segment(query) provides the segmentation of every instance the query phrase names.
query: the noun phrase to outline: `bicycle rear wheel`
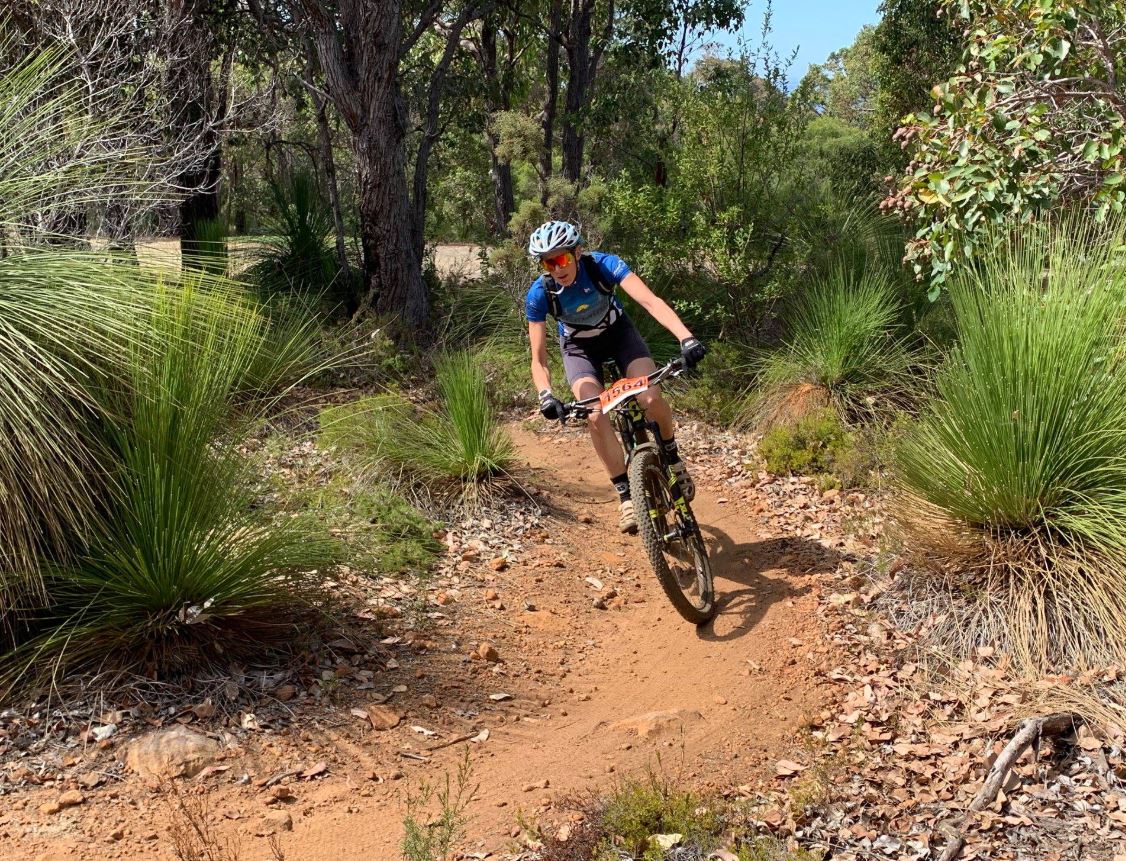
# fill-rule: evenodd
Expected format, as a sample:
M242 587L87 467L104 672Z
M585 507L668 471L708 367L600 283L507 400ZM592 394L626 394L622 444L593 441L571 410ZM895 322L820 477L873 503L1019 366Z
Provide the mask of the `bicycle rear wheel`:
M629 477L632 498L642 507L637 513L639 533L651 564L666 595L683 618L698 625L710 620L717 611L712 573L704 541L686 500L674 498L669 478L655 450L650 445L636 449L630 464Z

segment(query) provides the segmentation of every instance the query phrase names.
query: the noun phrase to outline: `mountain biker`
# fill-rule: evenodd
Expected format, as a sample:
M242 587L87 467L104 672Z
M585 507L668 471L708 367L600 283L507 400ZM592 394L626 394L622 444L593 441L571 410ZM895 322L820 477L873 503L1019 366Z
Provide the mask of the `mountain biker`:
M538 259L544 271L529 287L525 307L531 347L531 377L537 389L541 413L549 420L563 419L563 404L552 392L548 364L546 319L549 314L556 320L566 378L576 399L592 398L604 390L603 363L612 357L626 377L641 377L657 370L646 344L613 291L618 285L679 341L686 367L693 368L707 352L674 312L616 255L600 252L584 252L579 228L565 221L548 221L531 233L527 252ZM624 456L608 416L598 412L590 414L588 427L593 446L619 497L621 513L619 527L623 533L637 532L637 523L631 498ZM658 424L671 467L688 501L692 499L696 488L678 452L671 409L656 386L636 396L647 417Z

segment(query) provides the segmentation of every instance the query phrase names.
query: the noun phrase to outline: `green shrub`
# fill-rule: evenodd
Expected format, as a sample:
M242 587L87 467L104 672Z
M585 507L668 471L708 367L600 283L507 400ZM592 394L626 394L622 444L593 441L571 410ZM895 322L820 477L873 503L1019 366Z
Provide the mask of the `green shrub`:
M275 522L253 505L246 473L232 433L238 382L261 346L262 319L236 297L187 287L160 291L143 323L144 336L132 344L129 388L105 393L112 406L107 434L114 459L103 513L75 562L52 570L46 581L52 604L38 616L46 630L17 651L6 665L9 679L29 671L43 672L93 660L162 674L209 660L227 660L244 645L289 638L292 629L279 614L309 584L308 573L334 561L334 545L320 529L307 520L287 518Z
M962 594L978 596L971 621L960 620L952 634L963 648L987 642L1012 653L1021 667L1033 671L1121 662L1126 655L1126 463L1126 366L1123 362L1123 304L1126 299L1126 262L1122 253L1121 226L1099 234L1091 226L1069 225L1047 231L1033 228L949 288L959 339L936 378L937 398L897 446L895 464L901 496L897 509L924 560L944 563L944 582L956 582Z
M824 409L805 416L793 423L776 427L763 436L759 449L769 472L779 475L799 474L808 475L830 472L849 445L851 436L834 410Z
M723 823L716 805L688 790L678 789L669 781L650 771L644 778L624 779L604 801L600 826L606 835L598 859L618 858L620 850L641 861L662 861L667 855L652 838L656 835L680 834L680 845L703 853L715 848L722 833Z
M390 488L357 481L346 475L334 480L324 487L298 493L299 510L312 514L345 545L348 557L354 565L384 575L426 573L444 546L433 537L437 525Z
M915 360L897 333L901 311L894 280L883 273L839 267L828 276L815 281L806 293L797 300L787 320L789 335L782 350L768 354L760 365L760 388L751 416L760 427L795 418L792 402L796 391L810 391L813 407L829 403L845 418L854 419L893 409L907 400L915 382L909 372Z
M691 376L664 385L669 389L676 409L697 416L722 427L731 426L747 409L750 365L747 348L727 341L716 341L708 344L708 355Z
M334 230L331 211L321 195L314 174L298 172L284 178L271 181L270 188L273 201L273 219L266 227L267 235L256 243L253 253L255 261L247 273L248 278L268 301L277 295L317 298L350 311L357 306L360 286L355 272L341 268L332 248L330 238Z
M324 411L321 421L325 442L358 451L364 463L389 477L405 479L415 490L440 492L451 489L473 497L484 484L504 474L512 462L513 444L498 423L488 395L484 370L469 352L451 354L437 361L435 405L417 410L409 400L394 394L383 395Z
M0 54L5 60L0 79L0 275L0 553L0 638L8 636L15 611L44 603L41 573L53 565L69 562L101 513L110 456L100 429L105 415L99 396L102 390L128 387L130 347L141 334L156 279L121 255L91 254L57 243L43 226L69 222L88 207L102 207L126 192L142 205L150 195L153 154L117 132L134 124L112 92L87 90L74 76L71 55L54 49L28 51L10 26L0 37Z
M183 257L183 265L188 268L199 270L208 274L222 277L228 275L228 232L223 219L201 219L193 224L195 236L193 240L187 244Z

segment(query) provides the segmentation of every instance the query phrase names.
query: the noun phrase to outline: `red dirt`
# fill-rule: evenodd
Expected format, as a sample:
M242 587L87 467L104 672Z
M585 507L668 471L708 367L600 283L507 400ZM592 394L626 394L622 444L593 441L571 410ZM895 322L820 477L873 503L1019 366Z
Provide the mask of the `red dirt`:
M435 752L426 764L400 756L403 749L417 750L485 727L489 739L469 745L478 797L470 807L465 850L503 853L512 848L517 811L552 818L559 797L656 764L658 753L666 770L697 785L721 788L770 778L776 761L790 751L803 714L815 713L821 705L815 674L832 659L818 644L816 576L836 568L836 557L817 543L772 532L768 515L753 498L722 498L721 469L693 461L699 492L694 508L708 536L722 607L714 623L698 631L671 610L634 539L617 535L614 495L592 461L588 441L576 433L533 433L514 425L511 429L536 485L548 489L554 537L516 557L507 569L494 573L483 559L462 580L451 626L426 632L432 647L401 660L397 678L410 688L392 701L405 718L392 732L376 732L343 709L332 709L283 731L258 733L227 752L224 772L185 786L209 786L208 803L220 833L239 837L243 859L268 858L267 838L257 835L266 811L284 808L292 814L293 830L280 836L287 858L303 861L380 861L399 857L404 794L455 769L467 745L459 743ZM132 777L86 792L86 803L51 815L37 809L68 785L8 795L0 809L0 859L173 858L167 835L170 808L164 795ZM254 782L320 761L328 767L316 780L284 779L296 799L269 807L270 791ZM645 739L613 724L654 711L682 712L682 725ZM587 576L617 590L625 605L601 611L592 605L597 593ZM500 662L470 661L464 656L478 641L494 643ZM427 738L410 727L437 729L442 735ZM497 691L512 695L506 702L489 700ZM499 593L490 603L483 595L488 587Z

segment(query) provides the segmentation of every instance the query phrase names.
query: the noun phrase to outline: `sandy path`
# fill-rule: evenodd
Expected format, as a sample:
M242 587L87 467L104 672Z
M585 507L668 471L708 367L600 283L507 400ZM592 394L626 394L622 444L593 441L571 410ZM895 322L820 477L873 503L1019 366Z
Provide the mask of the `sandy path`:
M582 464L591 462L587 441L574 435L542 436L513 427L521 456L545 487L550 487L569 534L559 536L571 565L567 569L514 566L500 591L513 606L532 599L538 608L512 627L481 618L503 657L518 653L533 666L527 677L506 679L500 688L515 695L520 717L492 731L488 743L473 747L474 780L481 785L467 844L477 850L503 851L518 810L544 811L554 799L595 784L606 785L617 775L655 765L658 751L668 772L705 784L727 787L770 772L802 714L818 707L811 664L791 638L814 642L816 599L803 582L831 561L817 544L804 547L764 534L745 506L715 503L716 492L704 479L694 509L707 530L723 607L715 623L699 630L681 620L666 602L635 541L606 528L617 523L612 494L602 480L588 481ZM295 829L293 843L303 858L395 858L402 810L379 807L344 816L315 817ZM619 612L593 609L594 590L583 578L594 575L629 600ZM653 712L665 713L658 731L647 738L613 725ZM576 520L581 513L593 515L591 525ZM452 768L457 755L450 754L444 767ZM792 569L776 567L783 556Z
M704 461L694 470L699 488L695 510L708 535L722 608L715 622L699 630L683 621L667 603L634 538L618 536L613 495L600 475L588 481L589 443L576 433L533 433L512 424L520 456L555 510L555 534L490 581L506 605L500 610L475 595L460 598L455 625L440 636L457 640L416 656L400 670L411 679L411 693L395 699L405 711L403 725L392 733L359 733L348 716L269 738L232 755L231 773L272 774L299 756L330 761L325 779L294 784L293 830L281 838L288 858L303 861L366 861L399 858L404 793L455 768L465 748L461 743L435 753L428 764L401 757L400 751L433 743L411 732L410 725L440 726L446 739L483 726L490 730L488 741L470 745L474 782L480 785L465 845L471 851L504 853L519 810L548 821L563 818L559 798L656 764L658 753L665 771L700 785L726 787L769 777L804 714L820 708L815 669L825 669L827 657L817 650L815 575L835 568L836 558L813 542L771 534L768 519L741 497L718 503L725 490ZM172 858L164 837L167 807L159 797L128 781L113 790L8 842L0 826L0 858ZM227 783L210 790L210 805L220 833L239 835L245 860L268 857L260 822L268 809L265 789ZM496 644L501 663L466 662L464 644L486 639ZM590 575L626 599L621 609L596 610ZM661 712L651 735L637 735L638 717ZM105 838L106 824L125 821L125 839ZM422 690L433 691L441 707L419 705ZM30 813L43 798L31 797L21 805ZM508 692L512 700L492 702L489 693Z

